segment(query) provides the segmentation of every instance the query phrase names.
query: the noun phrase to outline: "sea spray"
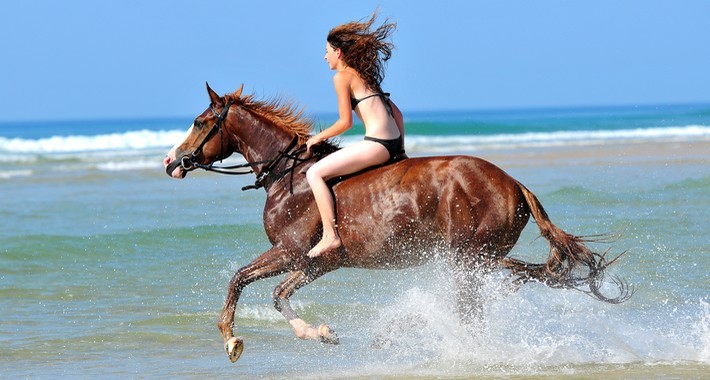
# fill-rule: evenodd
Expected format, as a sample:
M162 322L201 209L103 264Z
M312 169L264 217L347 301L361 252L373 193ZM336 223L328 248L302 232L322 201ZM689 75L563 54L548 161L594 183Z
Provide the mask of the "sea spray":
M692 352L698 350L698 361L707 362L707 302L689 303L690 309L672 309L648 310L638 313L633 306L603 304L576 290L552 289L538 283L528 283L515 292L503 272L488 274L483 284L484 315L481 321L472 326L463 324L459 318L450 277L430 276L424 285L419 271L416 285L401 291L392 304L383 306L364 328L362 342L361 355L367 356L367 368L359 368L359 373L375 376L391 376L403 372L420 375L435 374L450 376L464 376L473 374L488 376L543 374L563 368L570 374L590 364L672 363L683 357L695 356ZM677 323L670 323L662 316L675 312ZM695 315L693 309L706 310Z

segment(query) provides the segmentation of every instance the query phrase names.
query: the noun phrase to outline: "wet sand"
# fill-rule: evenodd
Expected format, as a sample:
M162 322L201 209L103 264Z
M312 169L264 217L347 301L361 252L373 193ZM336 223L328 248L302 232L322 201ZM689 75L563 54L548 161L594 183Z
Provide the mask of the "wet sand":
M556 147L534 147L509 150L468 152L492 162L504 168L530 167L596 165L637 165L641 164L652 165L676 165L710 163L710 141L706 140L677 142L673 141L608 143L593 145L588 145Z

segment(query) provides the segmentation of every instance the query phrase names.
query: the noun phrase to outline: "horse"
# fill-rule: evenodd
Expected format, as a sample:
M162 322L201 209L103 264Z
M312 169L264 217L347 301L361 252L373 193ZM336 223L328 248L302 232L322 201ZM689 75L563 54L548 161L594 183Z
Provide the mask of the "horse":
M273 305L286 319L298 338L338 344L338 335L326 324L315 327L301 319L290 305L290 297L298 290L327 273L340 268L395 269L422 265L437 258L444 260L453 277L459 313L464 322L481 311L479 296L481 270L508 270L518 284L537 280L551 287L579 289L600 301L617 304L631 297L633 290L620 278L612 276L619 295L611 298L600 291L606 268L616 260L592 251L586 244L594 238L569 234L553 224L539 201L532 192L497 166L480 158L465 155L410 158L406 157L329 182L336 202L337 225L342 242L342 247L311 259L305 254L321 239L322 229L319 214L310 188L305 178L305 171L320 158L338 149L338 145L328 142L318 145L308 155L304 146L313 124L295 104L281 99L259 100L252 94L243 95L243 84L236 92L220 96L206 83L210 104L193 122L184 141L176 143L164 160L166 173L173 178L184 178L188 172L199 168L219 172L256 175L255 185L244 188L263 188L267 193L262 222L272 247L237 271L230 280L226 300L217 324L223 338L226 352L231 362L237 362L244 348L243 340L233 335L235 310L242 290L252 282L287 273L273 291ZM546 263L531 263L507 257L531 217L536 221L541 234L551 245ZM213 165L235 153L241 154L247 164L222 167Z

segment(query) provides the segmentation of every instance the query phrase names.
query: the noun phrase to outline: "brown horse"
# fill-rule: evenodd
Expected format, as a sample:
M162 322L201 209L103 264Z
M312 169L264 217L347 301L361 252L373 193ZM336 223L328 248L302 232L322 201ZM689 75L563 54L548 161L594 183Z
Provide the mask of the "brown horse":
M342 267L393 269L420 265L438 257L446 261L456 282L459 311L464 320L481 311L476 299L481 269L488 270L499 268L511 270L520 282L536 280L553 287L579 289L604 302L619 303L629 298L633 292L623 281L613 278L620 294L613 299L599 292L606 267L613 262L587 248L583 238L566 233L551 223L541 204L533 193L498 167L479 158L464 156L406 158L334 181L332 185L337 211L337 223L342 242L341 248L311 260L306 254L322 234L318 211L304 173L314 161L338 148L328 142L308 158L302 146L310 133L311 123L290 103L258 101L251 95L242 95L242 88L221 98L207 85L211 104L194 122L185 141L176 145L165 160L167 174L182 179L187 172L197 168L220 171L211 164L236 152L242 154L257 177L255 187L263 187L267 194L263 218L265 230L272 247L249 264L238 270L230 282L225 304L218 323L230 361L235 362L243 351L243 341L233 335L234 313L242 290L253 281L289 273L273 292L274 307L283 314L299 338L319 340L336 344L338 340L334 332L325 324L315 328L299 318L288 302L295 291L327 273ZM532 264L505 257L513 247L527 223L532 214L542 234L550 243L550 256L545 264Z

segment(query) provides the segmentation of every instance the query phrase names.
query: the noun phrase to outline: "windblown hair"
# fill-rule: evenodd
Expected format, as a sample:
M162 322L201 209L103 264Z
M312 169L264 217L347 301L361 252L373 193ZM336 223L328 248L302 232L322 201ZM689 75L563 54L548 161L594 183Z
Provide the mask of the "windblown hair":
M341 49L345 64L355 69L360 75L370 89L376 92L382 92L381 85L384 78L384 71L385 62L391 58L394 47L393 43L389 42L390 35L396 28L396 23L390 23L388 18L380 27L374 30L370 30L378 16L376 10L368 21L351 22L335 27L328 34L327 41L334 49Z

